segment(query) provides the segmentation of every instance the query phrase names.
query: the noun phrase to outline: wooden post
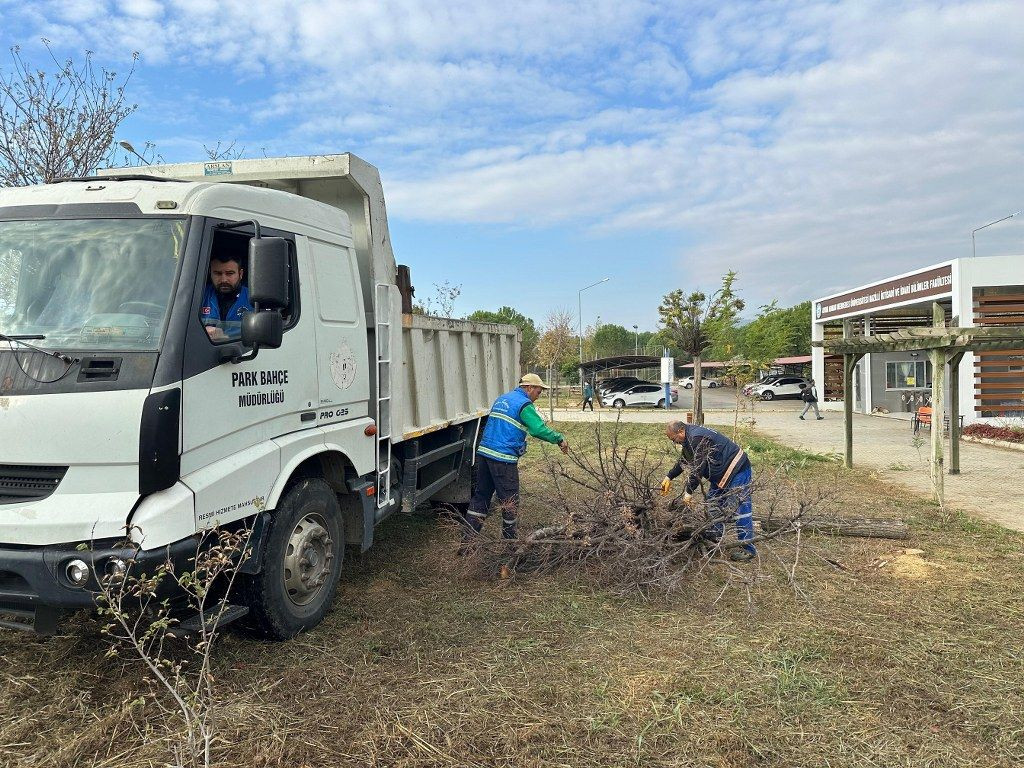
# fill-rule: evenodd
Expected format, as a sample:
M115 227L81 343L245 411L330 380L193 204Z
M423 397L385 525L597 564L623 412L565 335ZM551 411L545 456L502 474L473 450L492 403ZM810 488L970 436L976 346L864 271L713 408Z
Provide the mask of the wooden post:
M932 405L931 452L931 465L930 472L936 499L941 505L944 500L944 418L945 414L944 401L944 382L946 355L945 349L932 349L929 354L932 368L932 386L931 391ZM939 328L945 325L945 315L942 306L937 302L932 302L933 326Z
M845 353L843 357L843 368L844 372L843 383L844 418L844 431L845 441L844 462L846 468L853 468L853 385L852 378L855 359L853 354ZM843 340L848 340L852 334L852 324L850 319L844 319L843 324Z
M950 463L949 474L957 476L960 472L960 452L959 448L960 436L959 370L959 365L965 353L961 351L950 356L949 360L950 382Z

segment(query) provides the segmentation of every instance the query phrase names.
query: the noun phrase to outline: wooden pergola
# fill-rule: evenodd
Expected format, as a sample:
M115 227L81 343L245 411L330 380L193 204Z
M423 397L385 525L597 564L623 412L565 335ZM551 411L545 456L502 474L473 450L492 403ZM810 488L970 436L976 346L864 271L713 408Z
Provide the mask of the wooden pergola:
M965 352L996 351L1018 349L1024 346L1024 326L1008 327L956 327L958 319L954 317L952 326L946 327L943 307L938 302L932 302L932 327L909 328L887 333L853 336L851 319L843 320L843 338L812 342L813 346L823 347L827 354L842 354L844 364L843 390L844 394L845 466L853 467L853 371L858 361L867 353L911 351L928 351L932 369L931 399L932 403L931 457L931 475L937 500L943 500L944 452L943 439L945 416L944 390L945 366L950 367L950 409L953 416L949 419L951 443L949 474L960 474L959 442L960 438L960 414L959 366Z

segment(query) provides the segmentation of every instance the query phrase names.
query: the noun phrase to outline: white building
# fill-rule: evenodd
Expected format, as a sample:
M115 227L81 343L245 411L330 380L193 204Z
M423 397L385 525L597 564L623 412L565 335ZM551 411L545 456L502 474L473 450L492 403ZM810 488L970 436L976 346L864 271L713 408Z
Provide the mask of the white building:
M903 328L932 325L932 302L937 302L945 309L947 325L961 327L1024 325L1024 255L956 259L813 300L812 309L812 339L816 341L842 336L844 319L851 321L853 335L882 333ZM959 368L962 422L1020 420L1024 417L1024 348L994 352L967 353ZM883 412L908 414L929 401L932 368L926 352L892 352L866 355L858 364L854 376L854 410L862 413ZM826 408L842 408L842 356L828 357L819 346L812 349L812 371Z

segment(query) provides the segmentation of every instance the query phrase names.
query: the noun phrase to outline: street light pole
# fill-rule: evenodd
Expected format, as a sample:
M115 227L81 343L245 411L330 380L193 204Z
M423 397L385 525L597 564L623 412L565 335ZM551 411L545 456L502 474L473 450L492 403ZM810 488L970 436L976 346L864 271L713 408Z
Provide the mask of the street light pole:
M132 144L125 140L118 141L118 143L124 150L136 156L147 166L151 164L145 157L136 151Z
M997 220L990 222L971 231L972 245L972 257L976 257L976 251L975 234L976 232L1019 215L1023 211L1018 211L1016 212Z
M638 357L638 325L635 324L632 326L635 332L635 350L634 355Z
M583 386L583 355L582 332L582 292L586 290L602 283L607 282L610 278L607 277L578 290L579 343L580 385Z

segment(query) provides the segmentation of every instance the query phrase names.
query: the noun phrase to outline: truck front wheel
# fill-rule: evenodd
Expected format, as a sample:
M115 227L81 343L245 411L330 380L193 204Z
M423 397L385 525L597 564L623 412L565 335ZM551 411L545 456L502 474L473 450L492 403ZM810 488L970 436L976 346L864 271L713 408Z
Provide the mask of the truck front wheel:
M266 541L262 572L246 578L241 586L254 628L261 634L276 640L285 640L314 627L322 621L336 594L344 555L344 523L335 492L322 479L304 479L286 492L274 513Z

